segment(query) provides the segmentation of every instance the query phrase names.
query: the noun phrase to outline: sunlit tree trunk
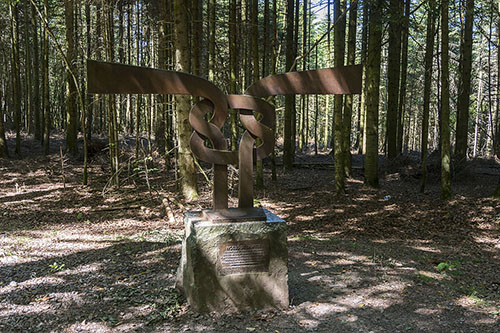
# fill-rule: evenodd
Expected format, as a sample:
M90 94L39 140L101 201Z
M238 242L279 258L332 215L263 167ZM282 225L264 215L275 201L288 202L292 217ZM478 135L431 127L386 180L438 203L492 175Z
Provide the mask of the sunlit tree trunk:
M441 195L442 199L449 199L451 196L451 190L450 155L450 129L449 124L450 120L449 91L449 37L448 16L449 0L442 0L441 6L442 4L441 13L442 20L441 55L442 70L441 83L441 130L440 134L441 142Z
M187 200L195 199L198 195L194 158L190 149L189 144L192 129L188 120L190 108L190 101L188 96L176 95L177 119L178 147L178 163L182 193ZM174 42L176 57L176 66L175 70L181 72L187 72L189 68L189 53L188 12L184 2L180 0L174 0Z
M369 7L369 0L363 0L363 19L361 51L361 64L363 65L362 78L362 92L360 98L360 104L358 118L358 154L365 154L366 136L366 107L367 85L366 77L367 61L368 28Z
M380 65L381 61L382 27L381 17L383 1L377 0L370 0L369 30L367 63L366 76L367 92L366 101L366 135L365 180L366 184L372 187L379 187L378 166L378 127L379 115L378 111L379 105Z

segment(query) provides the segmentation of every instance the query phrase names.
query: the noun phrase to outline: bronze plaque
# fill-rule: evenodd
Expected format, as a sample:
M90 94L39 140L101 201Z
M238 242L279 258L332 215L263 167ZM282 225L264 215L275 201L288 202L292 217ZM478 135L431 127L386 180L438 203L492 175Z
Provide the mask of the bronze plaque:
M259 239L257 240L238 241L230 242L224 242L219 244L219 253L217 266L221 275L226 275L243 273L264 272L268 272L269 262L269 239Z

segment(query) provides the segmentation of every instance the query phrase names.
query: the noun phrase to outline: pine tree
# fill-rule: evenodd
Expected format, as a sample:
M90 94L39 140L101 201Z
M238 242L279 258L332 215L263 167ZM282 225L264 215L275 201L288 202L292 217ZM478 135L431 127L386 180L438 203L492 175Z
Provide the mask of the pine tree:
M383 1L379 0L369 0L370 11L369 20L368 54L366 67L366 95L366 135L365 182L372 187L379 187L378 168L378 141L379 101L380 70L381 56L382 32L382 20L381 22Z
M449 0L442 0L441 7L442 36L441 37L441 87L441 129L440 133L441 143L441 195L442 199L449 199L451 196L451 188L450 157L450 130L449 123L450 119L449 92L449 33L448 20Z
M455 159L458 161L462 161L466 159L467 147L469 112L470 95L471 87L472 52L472 37L474 14L474 0L466 0L465 17L465 21L461 37L460 50L459 72L460 78L458 96L457 111L456 138Z

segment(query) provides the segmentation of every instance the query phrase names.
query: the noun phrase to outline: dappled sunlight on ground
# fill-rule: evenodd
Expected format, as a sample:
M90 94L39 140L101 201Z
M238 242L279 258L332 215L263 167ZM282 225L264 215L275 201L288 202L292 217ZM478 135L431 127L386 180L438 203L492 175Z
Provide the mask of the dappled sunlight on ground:
M365 188L359 175L347 181L347 195L337 196L333 190L333 173L329 170L295 170L289 174L280 174L275 184L266 178L267 189L257 193L259 203L288 222L290 308L283 311L259 311L246 314L194 314L174 287L183 229L182 216L183 211L210 207L210 187L203 185L200 201L187 204L175 194L172 174L152 174L151 180L161 189L150 195L144 179L135 178L136 186L126 183L122 189L101 193L107 178L98 167L93 169L91 186L79 186L78 168L68 163L66 190L63 186L56 159L43 161L0 164L0 331L90 331L95 332L136 331L185 331L240 332L244 331L291 332L313 329L321 332L454 331L500 332L500 203L477 195L476 184L460 183L451 202L440 202L438 185L430 184L426 193L418 193L419 180L382 181L381 190ZM166 209L170 209L175 221L168 222ZM162 205L165 198L171 199L171 208Z

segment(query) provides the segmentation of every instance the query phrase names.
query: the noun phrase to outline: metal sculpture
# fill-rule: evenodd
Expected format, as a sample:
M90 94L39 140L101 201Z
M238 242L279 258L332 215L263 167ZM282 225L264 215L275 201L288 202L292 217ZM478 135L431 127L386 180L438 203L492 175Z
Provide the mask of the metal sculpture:
M244 95L226 95L212 83L202 78L186 73L88 60L87 64L88 92L100 94L181 94L203 97L200 101L192 107L189 116L189 121L194 130L190 143L193 154L198 158L212 164L214 172L213 207L217 212L226 211L225 215L217 214L211 217L223 219L234 217L242 219L259 217L253 208L253 166L254 154L257 159L262 159L271 153L274 147L275 110L273 106L261 98L279 95L302 94L357 94L361 92L361 65L303 71L269 76L256 82L247 89ZM246 130L242 136L238 152L228 150L227 143L221 131L227 116L228 108L239 110L240 121ZM239 164L239 196L238 211L228 211L227 164ZM262 143L254 149L254 143L258 137ZM254 111L263 115L259 121L254 116ZM208 113L212 113L212 118L207 122L204 117ZM210 141L212 148L207 147L204 143L206 138Z

